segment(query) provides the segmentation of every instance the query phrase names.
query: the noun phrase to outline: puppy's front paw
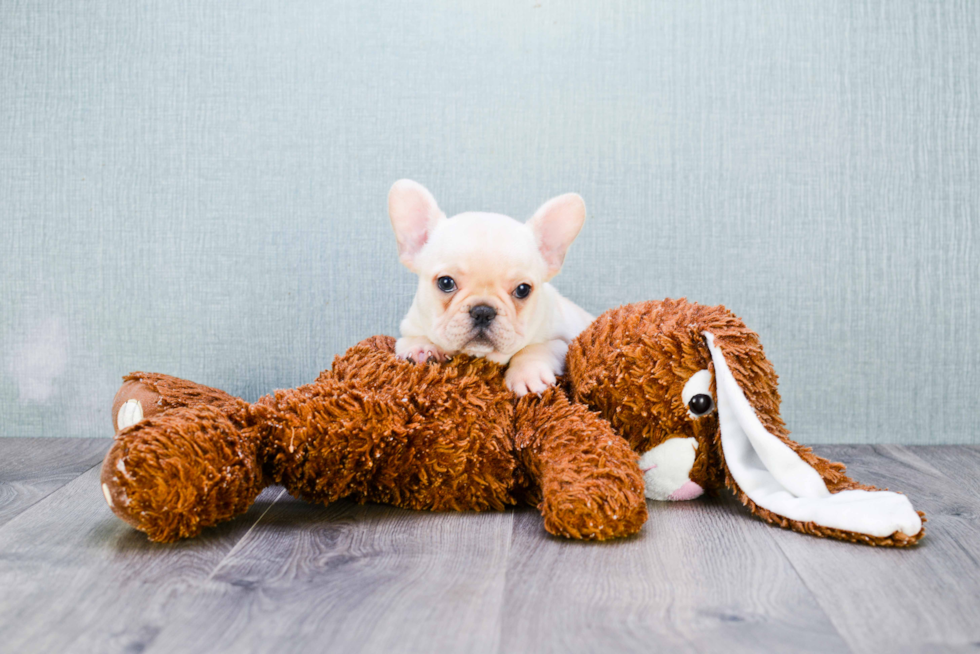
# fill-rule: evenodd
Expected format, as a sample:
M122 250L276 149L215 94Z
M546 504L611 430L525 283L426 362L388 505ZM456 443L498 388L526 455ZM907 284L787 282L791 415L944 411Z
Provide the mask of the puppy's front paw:
M445 352L425 338L419 337L404 337L396 340L395 353L398 358L412 361L416 363L439 362L443 362L451 358Z
M512 360L506 372L505 378L506 386L519 397L532 393L539 394L555 384L556 380L555 372L547 363L539 361L521 362Z

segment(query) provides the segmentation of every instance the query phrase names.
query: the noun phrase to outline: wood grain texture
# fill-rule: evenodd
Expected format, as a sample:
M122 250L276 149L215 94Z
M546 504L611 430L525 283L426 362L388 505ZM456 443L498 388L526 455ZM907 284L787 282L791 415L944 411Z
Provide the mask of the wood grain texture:
M109 439L27 438L4 439L0 452L0 527L20 513L92 467L100 464L111 443Z
M256 519L283 490L276 488L261 496L248 514L205 533L199 539L175 545L155 545L112 515L101 495L98 468L92 468L0 528L0 631L3 635L1 649L6 652L109 652L142 651L161 629L176 598L191 590L211 573Z
M169 627L156 639L154 651L193 652L228 652L261 651L263 642L290 651L353 652L496 652L500 630L499 619L513 521L512 513L429 513L341 502L322 509L290 498L276 504L195 593L184 600Z
M775 529L747 515L730 497L679 503L650 503L651 519L638 537L606 543L582 543L549 537L532 507L500 513L426 513L342 502L326 507L311 506L270 487L248 514L177 545L156 545L115 518L104 504L94 467L0 525L0 652L252 652L289 651L360 652L676 652L807 651L900 652L974 650L980 642L980 447L837 446L816 448L819 454L845 461L857 479L906 491L915 505L929 513L928 536L911 550L885 550L817 539ZM53 446L0 439L0 459L17 450L17 478L41 478ZM79 458L92 453L90 441L78 441Z
M864 482L905 492L917 508L928 513L927 534L918 547L905 550L882 550L855 547L832 541L818 541L787 532L773 532L777 542L854 652L975 650L980 647L980 487L980 448L915 448L899 446L837 446L814 448L819 454L848 463L848 473Z
M516 525L505 594L501 652L701 651L707 652L810 651L816 652L841 651L847 648L813 596L772 541L767 527L747 518L734 501L708 500L685 503L650 503L651 516L643 532L634 538L599 545L561 540L548 536L530 511L522 513Z

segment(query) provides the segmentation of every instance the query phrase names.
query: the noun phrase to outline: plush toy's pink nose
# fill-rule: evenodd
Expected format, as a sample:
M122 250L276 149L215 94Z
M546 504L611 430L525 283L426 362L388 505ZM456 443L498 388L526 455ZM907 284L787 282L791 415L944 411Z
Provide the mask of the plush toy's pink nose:
M674 501L682 501L694 499L702 495L704 491L702 487L693 481L687 481L679 488L669 495L668 499Z

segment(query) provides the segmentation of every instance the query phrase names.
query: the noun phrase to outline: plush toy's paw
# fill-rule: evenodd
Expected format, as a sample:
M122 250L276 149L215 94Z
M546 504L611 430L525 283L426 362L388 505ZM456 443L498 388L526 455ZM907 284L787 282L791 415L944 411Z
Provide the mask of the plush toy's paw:
M523 362L516 358L511 360L511 362L506 372L505 379L507 387L519 397L531 393L540 394L556 383L556 375L552 367L545 362L538 360Z
M116 426L120 431L137 423L143 419L144 415L141 403L138 399L133 398L124 402L116 414Z
M117 435L122 431L154 415L160 411L159 403L160 395L154 390L141 382L134 379L127 379L122 385L114 398L111 413L114 428Z
M644 476L646 497L656 500L677 501L695 499L703 494L703 488L688 477L694 464L698 441L694 438L671 438L643 454L638 461Z
M438 362L444 362L451 358L447 353L426 338L422 337L404 337L396 340L395 353L397 357L417 363Z

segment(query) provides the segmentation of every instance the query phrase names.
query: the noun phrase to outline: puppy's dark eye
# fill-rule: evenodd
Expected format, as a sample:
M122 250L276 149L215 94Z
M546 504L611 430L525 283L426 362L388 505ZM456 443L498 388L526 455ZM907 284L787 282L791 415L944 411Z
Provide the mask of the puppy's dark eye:
M437 285L440 290L446 293L453 292L456 288L456 284L453 278L447 276L443 276L437 279Z
M688 405L689 409L694 416L699 416L703 415L712 409L713 403L711 396L706 394L697 394L692 397Z
M532 288L529 284L523 283L517 286L513 294L516 298L521 299L528 297L531 292Z

